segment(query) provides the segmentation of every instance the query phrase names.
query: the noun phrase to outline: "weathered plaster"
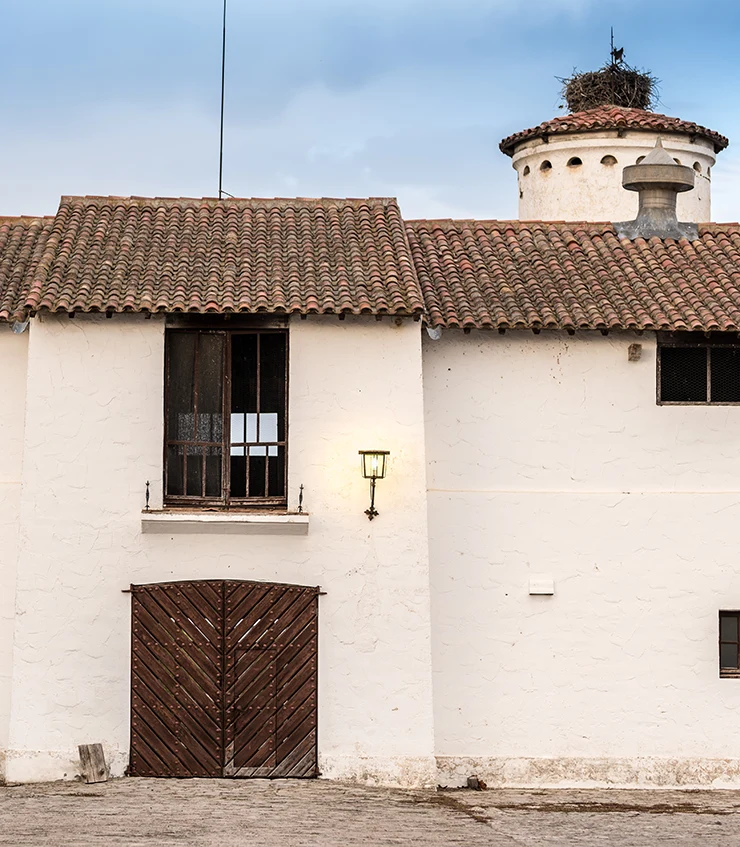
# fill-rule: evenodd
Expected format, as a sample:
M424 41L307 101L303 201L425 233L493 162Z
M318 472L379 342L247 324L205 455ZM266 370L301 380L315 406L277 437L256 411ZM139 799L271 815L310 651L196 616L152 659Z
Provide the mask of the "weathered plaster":
M320 755L319 762L322 777L344 782L356 782L361 784L377 786L392 786L402 788L436 787L438 780L437 762L433 757L425 756L389 755L385 756L341 755L326 754Z
M512 165L517 172L520 220L625 221L636 219L638 209L638 194L622 188L622 171L625 166L635 164L638 157L647 156L659 136L667 152L692 169L696 163L701 170L696 172L694 189L679 196L677 204L678 220L692 222L706 222L711 220L711 171L716 159L711 141L699 138L692 141L688 135L644 132L626 132L619 138L615 130L553 137L546 143L540 138L521 143L512 159ZM618 161L611 165L601 164L604 156L612 156ZM581 166L569 167L568 163L575 156L582 160ZM551 163L551 169L540 170L545 159Z
M740 680L718 679L717 610L740 608L740 575L735 527L740 519L740 452L737 448L740 407L656 406L655 340L645 334L641 361L628 362L627 348L635 336L555 333L460 334L448 331L439 342L424 342L436 748L443 780L454 782L471 766L494 784L679 784L677 773L686 771L685 784L736 782L740 757ZM554 596L529 596L529 578L535 575L554 579Z
M15 606L16 563L18 551L18 534L21 470L22 464L28 335L14 335L7 324L0 324L0 434L0 536L2 540L0 547L0 781L5 775L5 751L7 747L11 696L12 653Z
M121 774L128 752L130 597L120 591L131 583L200 578L253 579L322 586L319 659L319 749L322 760L377 781L414 771L421 785L434 773L424 442L419 324L396 325L371 319L311 319L291 323L289 484L292 509L297 505L298 485L305 484L305 507L311 514L310 534L299 536L141 534L145 480L151 480L153 509L161 505L163 322L137 316L102 319L80 316L76 319L37 318L31 326L25 460L21 509L22 552L20 557L8 779L23 781L71 776L78 743L103 742L114 774ZM379 518L370 524L364 514L369 490L360 473L357 450L376 446L392 451L388 478L378 485Z
M666 758L639 756L628 758L586 758L578 757L522 758L504 757L498 758L437 756L439 783L445 787L465 786L468 775L475 774L491 788L612 788L641 789L676 788L688 789L725 788L737 789L740 784L740 759Z

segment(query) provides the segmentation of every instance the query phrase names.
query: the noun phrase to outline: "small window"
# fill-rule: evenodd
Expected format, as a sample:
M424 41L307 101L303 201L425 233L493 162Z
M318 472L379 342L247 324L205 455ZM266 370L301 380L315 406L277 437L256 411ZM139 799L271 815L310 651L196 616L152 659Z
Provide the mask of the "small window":
M617 164L617 159L612 155L605 155L601 160L601 164L607 166L613 166Z
M680 160L679 159L674 157L674 161L677 165L681 165L682 164Z
M528 176L530 173L530 166L528 165L526 165L523 170L523 176Z
M552 165L550 161L549 160L545 160L541 163L540 167L540 171L548 171L552 169Z
M578 157L573 157L567 161L567 166L570 168L574 168L578 167L582 165L582 160Z
M713 334L708 338L700 334L683 333L679 340L658 341L658 402L662 404L740 404L740 343L734 334L728 338L721 333Z
M645 159L645 156L639 156L636 160L636 164L640 165L639 164Z
M720 677L729 678L740 678L740 611L719 611L719 655Z
M696 172L700 174L702 173L702 169L701 165L698 161L693 163L693 168Z
M287 332L283 330L250 330L172 329L166 333L166 368L165 505L242 506L278 506L286 503L287 395Z

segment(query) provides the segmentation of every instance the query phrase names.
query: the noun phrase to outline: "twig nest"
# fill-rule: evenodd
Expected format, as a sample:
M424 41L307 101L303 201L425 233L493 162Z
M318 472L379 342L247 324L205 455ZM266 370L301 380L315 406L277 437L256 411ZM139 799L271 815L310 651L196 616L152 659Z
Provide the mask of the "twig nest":
M648 72L633 68L622 62L612 62L595 71L589 72L574 72L571 77L563 79L559 78L562 85L561 95L571 113L584 111L606 105L651 110L656 105L658 80Z

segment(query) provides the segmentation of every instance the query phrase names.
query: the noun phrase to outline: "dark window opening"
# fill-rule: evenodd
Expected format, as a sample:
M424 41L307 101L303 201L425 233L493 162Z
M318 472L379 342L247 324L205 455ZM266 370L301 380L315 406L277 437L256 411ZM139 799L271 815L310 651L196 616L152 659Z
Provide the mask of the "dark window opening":
M740 678L740 611L719 611L719 647L720 677L729 677Z
M658 349L658 399L660 403L704 404L731 404L740 403L740 345L735 334L726 338L719 334L708 337L687 333L682 340L660 342Z
M245 505L284 505L286 501L287 393L287 333L279 330L184 330L168 331L166 341L166 421L165 504L172 505L240 506Z

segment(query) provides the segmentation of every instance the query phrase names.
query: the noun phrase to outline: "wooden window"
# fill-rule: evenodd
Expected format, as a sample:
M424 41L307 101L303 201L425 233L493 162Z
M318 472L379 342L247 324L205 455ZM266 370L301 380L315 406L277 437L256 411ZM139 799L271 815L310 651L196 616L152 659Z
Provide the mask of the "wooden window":
M664 339L659 338L658 349L658 404L740 405L740 344L736 334L711 333L708 337L700 333L677 333Z
M223 507L256 506L282 506L286 505L287 438L287 332L283 330L252 330L173 329L166 334L166 366L165 505L197 505Z
M740 678L740 611L719 611L719 651L720 677L733 678Z

